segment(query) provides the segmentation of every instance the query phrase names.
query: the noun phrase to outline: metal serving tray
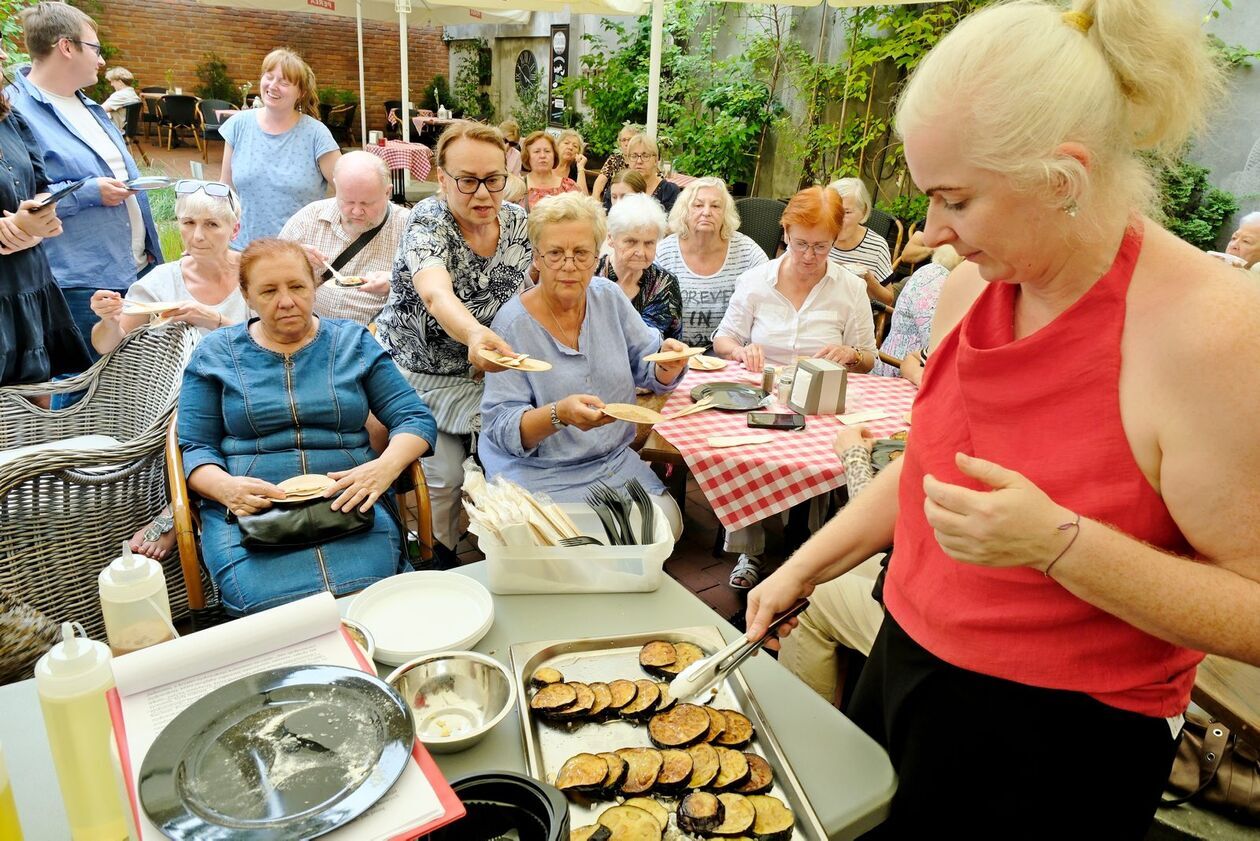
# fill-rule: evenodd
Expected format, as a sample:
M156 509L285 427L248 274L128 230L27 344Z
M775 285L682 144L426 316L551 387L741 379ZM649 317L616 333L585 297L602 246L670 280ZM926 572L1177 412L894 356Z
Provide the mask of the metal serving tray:
M585 752L604 752L626 747L651 747L645 722L637 724L618 719L602 723L588 722L568 724L547 722L533 715L529 707L529 678L538 668L549 667L559 670L568 681L588 682L648 678L638 662L639 648L653 640L694 643L710 655L727 644L719 629L711 625L629 635L514 644L510 648L512 672L518 691L518 707L528 770L532 777L552 784L563 763L574 754ZM774 788L768 793L783 800L794 812L797 823L792 838L826 841L827 835L743 677L737 671L720 684L712 707L739 710L752 721L755 731L752 743L742 750L759 754L768 761L774 772ZM570 823L574 828L595 823L599 814L617 801L602 801L588 805L570 799ZM691 838L678 830L672 816L665 839ZM672 799L658 796L664 802Z

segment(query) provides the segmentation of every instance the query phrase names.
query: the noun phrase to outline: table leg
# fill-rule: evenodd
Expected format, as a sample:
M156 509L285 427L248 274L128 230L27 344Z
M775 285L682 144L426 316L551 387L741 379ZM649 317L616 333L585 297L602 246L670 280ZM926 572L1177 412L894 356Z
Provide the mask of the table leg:
M393 193L392 202L399 204L406 204L405 177L405 170L401 169L393 169L391 172L393 187Z

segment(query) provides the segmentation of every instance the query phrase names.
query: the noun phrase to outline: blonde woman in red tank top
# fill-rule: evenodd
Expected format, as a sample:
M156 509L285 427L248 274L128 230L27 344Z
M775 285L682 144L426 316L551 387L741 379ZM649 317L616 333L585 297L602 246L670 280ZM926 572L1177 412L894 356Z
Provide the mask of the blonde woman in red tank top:
M937 317L956 312L956 324L939 324L914 411L915 432L906 453L749 597L749 635L817 584L841 575L890 542L895 546L884 590L886 617L848 711L886 749L900 781L881 838L935 837L957 828L970 838L1144 838L1169 769L1198 663L1205 650L1260 665L1260 383L1249 368L1260 355L1260 297L1253 284L1162 229L1148 214L1156 190L1139 153L1172 154L1200 127L1222 88L1196 20L1176 17L1168 0L1077 0L1073 11L1030 0L985 9L959 24L922 63L899 102L897 121L914 181L930 198L925 245L951 244L967 261L943 291ZM985 286L973 303L960 298L960 287Z

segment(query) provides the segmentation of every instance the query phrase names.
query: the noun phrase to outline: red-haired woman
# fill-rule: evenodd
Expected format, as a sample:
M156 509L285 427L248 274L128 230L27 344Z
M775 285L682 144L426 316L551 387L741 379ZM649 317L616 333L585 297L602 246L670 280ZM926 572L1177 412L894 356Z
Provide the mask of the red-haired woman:
M863 280L828 259L828 252L841 227L843 206L838 193L815 186L797 193L790 201L781 218L787 250L782 256L746 271L738 281L724 317L715 335L714 350L719 356L740 361L747 370L759 372L767 365L791 365L799 356L828 359L861 374L870 371L877 357L871 313ZM742 553L730 578L731 587L746 590L760 581L760 559L765 543L764 529L758 524L728 533L725 549Z

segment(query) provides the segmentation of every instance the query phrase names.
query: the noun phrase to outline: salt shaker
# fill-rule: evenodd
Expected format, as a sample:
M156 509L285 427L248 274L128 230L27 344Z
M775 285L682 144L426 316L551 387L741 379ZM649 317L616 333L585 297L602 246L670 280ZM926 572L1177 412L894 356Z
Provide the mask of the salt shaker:
M775 378L775 369L771 366L766 366L763 372L763 376L761 388L768 395L773 393Z

